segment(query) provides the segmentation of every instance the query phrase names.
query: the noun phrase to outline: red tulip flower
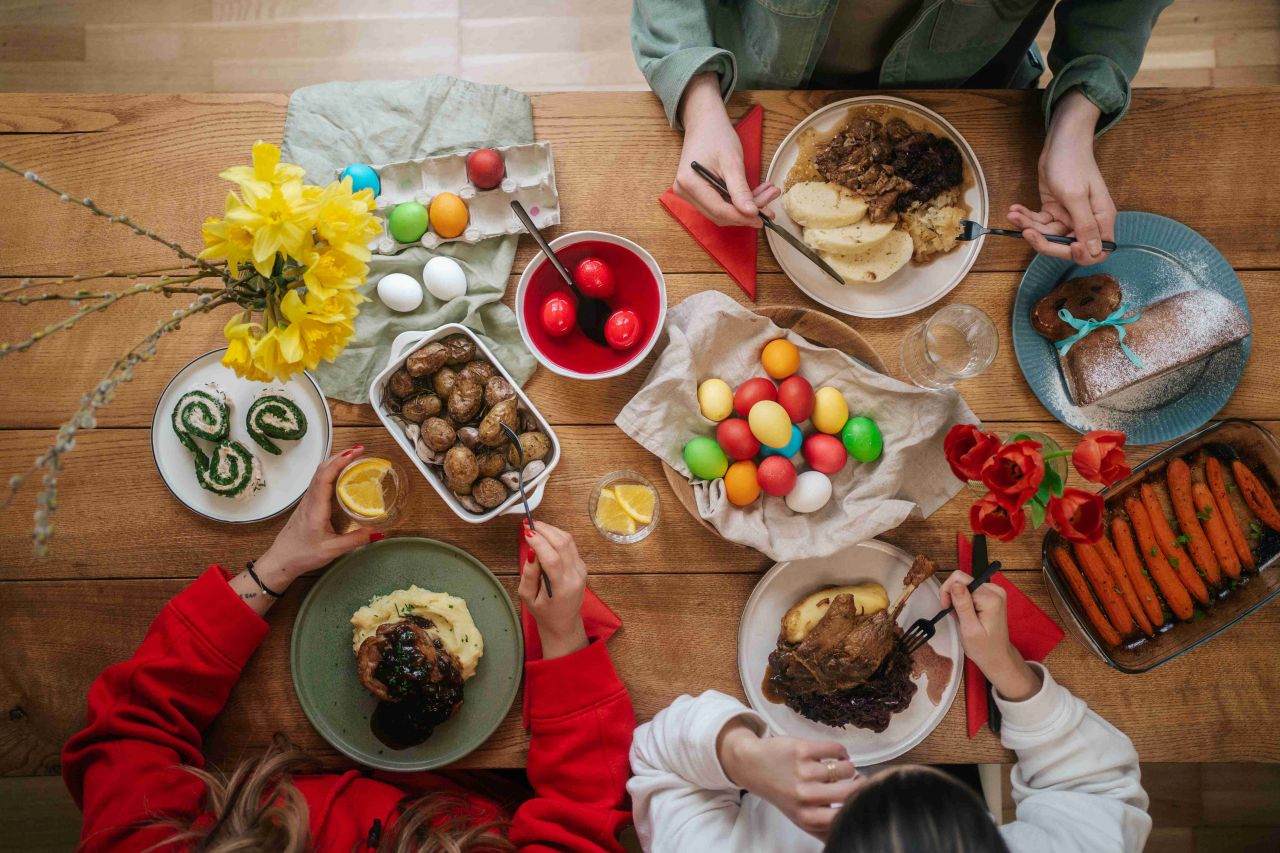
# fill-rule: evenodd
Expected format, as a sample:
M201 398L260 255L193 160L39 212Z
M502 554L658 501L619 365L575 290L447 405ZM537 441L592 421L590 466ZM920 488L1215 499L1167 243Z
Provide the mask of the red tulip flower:
M1123 449L1126 439L1125 433L1116 431L1096 430L1088 433L1083 437L1072 454L1072 464L1085 480L1109 486L1129 475L1131 468L1127 465Z
M1073 488L1066 488L1061 497L1051 497L1047 513L1051 526L1070 542L1091 544L1100 540L1103 534L1103 524L1104 502L1100 495Z
M981 472L982 481L1002 504L1010 510L1019 509L1036 494L1044 477L1045 467L1040 444L1027 438L1003 445L984 465Z
M970 522L972 530L975 534L985 534L1003 542L1013 541L1023 530L1026 523L1026 514L1021 505L1009 510L994 494L990 493L973 504L970 511Z
M962 481L980 480L982 467L987 461L1000 447L1001 441L994 433L982 431L972 424L957 424L952 427L944 438L944 453L954 475Z

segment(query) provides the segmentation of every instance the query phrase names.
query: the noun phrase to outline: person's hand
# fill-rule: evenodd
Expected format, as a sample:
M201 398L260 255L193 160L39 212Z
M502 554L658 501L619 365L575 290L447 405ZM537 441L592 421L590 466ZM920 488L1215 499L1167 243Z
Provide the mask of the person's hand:
M684 141L673 189L676 195L693 205L710 220L718 225L763 227L757 212L773 213L763 209L781 194L774 184L762 183L753 189L747 184L741 143L727 114L721 97L718 74L708 72L693 78L686 89L680 108L681 119L685 129ZM733 198L732 203L725 201L715 188L693 170L692 165L695 161L721 177Z
M1099 263L1107 257L1101 246L1101 240L1114 241L1116 208L1096 163L1093 149L1094 131L1101 110L1079 91L1071 91L1057 103L1039 163L1040 211L1034 211L1017 204L1010 206L1008 220L1022 230L1024 238L1037 252L1087 265ZM1074 235L1078 241L1068 246L1052 243L1044 239L1043 234L1063 236Z
M815 741L783 736L761 738L739 718L726 725L717 739L717 755L727 776L734 784L771 803L801 829L824 841L839 812L839 807L865 780L857 772L844 747L833 741Z
M943 606L953 606L964 652L979 668L1003 698L1013 701L1021 701L1035 694L1040 688L1040 679L1009 641L1005 590L993 583L984 583L971 594L967 588L974 578L961 571L954 571L941 586L940 597Z
M363 447L358 445L340 454L334 455L318 467L301 501L264 555L255 563L255 570L270 587L271 582L267 577L284 579L286 583L304 573L321 567L361 545L382 538L382 534L361 528L341 535L332 526L332 502L336 480L341 470L363 453Z
M522 535L527 537L531 550L530 561L523 569L518 587L519 596L537 623L544 659L552 659L568 655L585 647L588 643L581 615L582 603L586 587L587 569L579 555L573 537L566 532L541 521L537 522L535 530L531 530L526 520L522 525ZM541 577L545 573L550 582L553 596L548 596Z

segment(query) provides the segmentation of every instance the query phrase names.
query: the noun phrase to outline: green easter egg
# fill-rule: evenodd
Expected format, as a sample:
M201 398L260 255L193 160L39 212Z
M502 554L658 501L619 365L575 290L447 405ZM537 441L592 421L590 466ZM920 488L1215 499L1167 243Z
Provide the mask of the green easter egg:
M697 437L688 442L683 449L683 457L692 474L699 479L711 481L723 477L728 467L728 460L725 453L715 441L708 437Z
M428 211L423 205L417 202L404 202L394 207L388 219L388 228L392 237L401 243L412 243L418 241L425 233L429 224Z
M878 458L883 450L883 438L880 430L874 421L867 417L859 416L848 419L841 432L841 439L849 455L862 462L871 462Z

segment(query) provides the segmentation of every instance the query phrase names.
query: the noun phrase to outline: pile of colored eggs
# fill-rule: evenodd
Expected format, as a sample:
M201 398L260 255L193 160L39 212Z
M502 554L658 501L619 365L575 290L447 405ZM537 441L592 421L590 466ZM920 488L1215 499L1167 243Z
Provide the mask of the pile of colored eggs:
M696 392L701 415L717 423L715 438L700 436L688 441L683 450L684 461L695 478L709 481L723 478L726 497L736 506L748 506L763 494L785 498L788 507L798 513L814 512L826 505L833 491L830 476L842 470L850 457L862 463L876 461L883 452L883 439L876 422L864 416L850 417L848 404L838 389L826 385L816 390L799 374L800 352L789 340L778 338L764 346L760 363L770 378L756 377L746 380L735 390L718 377L703 381ZM800 471L794 459L799 453L809 470ZM808 421L814 430L806 436L801 426Z
M578 289L586 297L607 300L614 296L617 289L614 274L610 266L599 258L587 257L580 261L571 273ZM564 337L573 332L577 321L577 305L571 294L556 292L546 297L539 312L539 319L544 330L552 337ZM643 340L645 331L643 322L635 311L628 309L619 309L612 312L605 322L604 337L610 348L619 351L628 350Z

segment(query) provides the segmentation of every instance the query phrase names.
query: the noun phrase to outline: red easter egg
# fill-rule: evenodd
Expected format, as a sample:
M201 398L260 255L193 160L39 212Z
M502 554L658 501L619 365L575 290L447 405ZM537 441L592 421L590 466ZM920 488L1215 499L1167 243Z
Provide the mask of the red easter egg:
M493 189L500 185L505 175L505 166L500 153L493 149L479 149L470 153L466 160L466 169L469 181L479 189L484 190Z
M615 279L611 268L603 261L594 257L588 257L579 262L574 271L574 280L580 289L585 295L606 300L614 295L615 289Z
M604 334L608 345L616 350L625 350L631 348L641 341L644 331L642 322L637 314L629 309L621 309L613 313L605 323Z
M760 443L752 433L746 420L735 418L728 418L718 424L716 432L716 441L729 456L736 460L744 460L753 458L760 450Z
M548 334L554 337L564 337L574 330L576 321L576 305L574 301L559 293L550 295L543 304L540 316L542 325Z
M755 377L742 383L734 393L734 409L741 417L747 417L752 407L757 403L764 400L777 401L778 397L778 390L771 380L761 377Z
M757 473L758 481L763 491L771 496L784 497L792 491L797 481L797 472L794 465L788 460L780 456L770 456L763 459L758 466Z
M811 384L803 378L797 375L792 375L782 381L778 387L777 396L777 401L786 411L793 424L798 424L810 418L814 407L815 395Z
M841 440L831 435L823 433L814 433L806 438L803 445L803 456L811 468L824 474L831 475L843 468L848 458L848 453Z

